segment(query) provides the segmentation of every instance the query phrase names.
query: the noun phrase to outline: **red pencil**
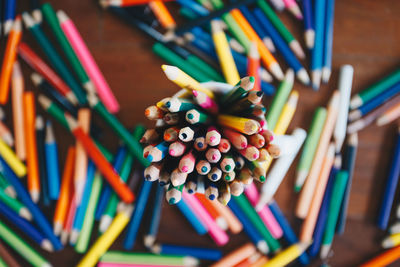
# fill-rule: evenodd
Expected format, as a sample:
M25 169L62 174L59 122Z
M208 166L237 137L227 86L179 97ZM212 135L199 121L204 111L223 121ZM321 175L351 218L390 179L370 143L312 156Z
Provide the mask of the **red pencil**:
M250 91L261 91L261 83L259 75L260 63L260 57L259 53L257 49L257 45L254 41L252 43L249 50L248 57L248 65L247 72L248 76L253 76L255 79L254 88Z

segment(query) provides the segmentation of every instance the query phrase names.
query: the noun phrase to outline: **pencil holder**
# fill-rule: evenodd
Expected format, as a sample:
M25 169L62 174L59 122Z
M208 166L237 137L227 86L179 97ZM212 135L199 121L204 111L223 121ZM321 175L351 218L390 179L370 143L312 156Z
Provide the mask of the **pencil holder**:
M260 91L252 90L255 82L254 77L244 77L234 86L228 84L215 82L199 83L178 68L173 66L163 65L162 67L167 77L182 89L170 97L165 98L145 110L145 116L149 119L155 121L155 128L147 130L139 142L146 144L144 151L144 157L152 163L144 172L146 181L154 181L158 180L161 186L168 185L166 196L168 203L174 204L180 201L183 188L189 193L202 193L210 200L217 200L225 205L229 202L231 195L238 196L243 192L244 188L255 180L264 182L267 167L272 159L280 154L280 148L271 143L273 136L272 132L268 130L265 115L266 109L261 102L264 94Z

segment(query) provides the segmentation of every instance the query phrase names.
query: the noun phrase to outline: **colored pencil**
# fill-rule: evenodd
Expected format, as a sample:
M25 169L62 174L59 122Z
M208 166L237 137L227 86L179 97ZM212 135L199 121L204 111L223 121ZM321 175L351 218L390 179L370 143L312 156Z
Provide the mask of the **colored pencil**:
M31 264L36 267L45 267L51 265L43 257L34 250L13 231L9 228L2 222L0 222L0 238L2 239L21 256Z
M277 49L284 58L287 63L295 72L297 77L303 84L308 85L310 82L310 78L305 69L295 56L290 48L274 26L265 16L263 12L260 8L256 8L253 12L253 14L268 34L269 34Z
M74 93L64 81L33 51L25 42L21 42L18 47L18 53L21 58L32 68L36 71L42 76L61 94L73 104L75 105L79 102Z
M312 7L313 9L312 1L310 0L305 0L303 1L302 2L302 7L304 14L304 27L305 29L304 34L304 38L306 46L309 49L313 49L315 36L314 25Z
M350 104L350 108L353 109L357 108L361 106L365 103L372 100L373 99L377 96L381 94L388 89L393 86L400 81L400 69L396 69L396 70L379 81L373 84L359 93L355 95L351 98Z
M199 259L216 261L222 258L222 254L220 250L216 249L201 248L195 247L180 246L168 244L157 244L153 246L152 245L151 251L156 254L171 255L177 255L188 256Z
M274 128L274 133L277 135L283 135L286 131L289 125L292 120L295 113L299 97L299 95L298 91L294 90L295 91L292 91L282 109L281 114L280 114L277 122Z
M303 50L300 44L294 37L279 18L273 10L265 0L257 0L257 4L260 9L264 12L267 17L275 27L278 31L282 37L287 43L297 57L302 58L300 59L305 58L305 55Z
M3 203L21 217L29 221L32 220L32 216L28 209L20 202L17 199L10 196L9 196L3 188L0 188L0 202Z
M111 113L116 113L119 109L119 105L115 97L101 72L83 40L74 24L70 18L63 11L59 10L57 13L57 15L60 25L81 63L86 72L92 81L95 87L96 91L104 104Z
M348 138L346 147L345 151L345 155L343 165L344 170L348 171L349 175L348 181L343 201L342 203L340 215L338 223L336 232L340 235L344 233L346 222L348 206L349 205L351 188L354 172L356 156L358 144L358 136L355 132L355 134L351 134Z
M27 12L22 13L22 17L26 26L32 34L37 42L39 43L40 47L45 54L53 66L60 75L70 87L78 100L80 104L85 104L87 101L84 93L81 87L73 75L69 70L53 46L43 32L40 26L33 19Z
M189 222L192 226L198 235L203 235L207 233L209 229L205 227L207 226L199 219L199 215L195 212L193 208L186 203L185 199L184 197L181 201L176 204L176 205L181 212L184 216Z
M139 265L148 265L152 266L153 265L158 266L156 265L179 266L194 266L198 265L199 261L195 258L188 256L163 255L157 255L150 253L125 252L115 251L109 251L104 254L100 259L101 263L124 264L129 264L133 262Z
M243 228L243 226L242 224L229 208L218 202L214 201L211 203L213 204L215 209L224 217L228 225L228 229L231 230L229 231L235 234L239 233Z
M161 218L161 214L163 201L164 193L164 189L161 185L157 185L159 186L156 186L156 195L155 193L153 208L151 216L150 224L145 236L144 235L144 240L143 242L147 248L151 247L154 243L156 239L158 231ZM179 206L182 201L177 204L177 206Z
M274 257L269 260L263 267L284 266L288 264L296 259L306 251L310 244L310 242L308 243L299 243L292 245L278 254Z
M301 11L296 1L292 0L283 0L284 3L286 7L297 19L302 20L303 18L302 12Z
M7 265L8 266L20 267L19 263L15 260L11 254L1 242L0 243L0 256L2 259Z
M396 247L389 249L391 250L386 250L386 251L382 253L370 260L366 262L359 266L364 267L383 266L387 266L399 259L400 246L396 246Z
M326 1L322 0L316 0L314 6L314 17L315 37L314 46L312 50L311 57L311 66L310 64L311 74L312 86L314 90L318 90L320 86L321 81L322 73L324 50L324 39L325 19Z
M91 267L96 265L101 256L105 253L128 224L132 213L133 207L130 205L128 205L123 208L123 210L119 211L117 215L114 219L112 223L105 233L102 234L95 242L90 249L80 261L77 266L82 267Z
M11 30L12 32L12 27L14 22L16 11L16 5L17 1L15 0L9 0L11 1L6 1L4 9L4 26L3 24L4 30L4 35L6 35L10 33Z
M377 223L379 228L384 230L387 228L393 203L394 198L400 172L400 127L398 130L396 140L396 144L394 150L393 158L392 158L390 170L387 180L384 193L379 212L378 219Z
M313 116L308 135L305 141L303 149L299 162L297 166L297 172L295 186L295 192L299 192L303 185L308 175L314 156L323 127L326 117L327 113L326 108L318 107L315 111Z
M340 108L338 116L333 135L335 142L335 148L337 153L339 153L342 147L346 134L346 130L348 118L348 112L352 86L353 73L354 73L353 67L350 65L343 65L340 69L338 85L338 88L340 92Z
M331 74L332 56L333 38L334 14L335 0L329 0L326 2L325 13L324 35L323 42L323 52L322 65L321 78L323 83L328 83Z
M379 126L385 125L397 119L400 115L400 104L396 104L396 105L390 108L377 118L376 123Z
M171 29L176 27L176 23L171 14L168 10L163 1L159 0L154 0L150 2L149 1L149 6L160 23L165 29Z
M227 255L225 256L217 262L211 265L212 267L216 267L233 266L238 263L254 254L256 251L256 247L253 245L249 243L246 244L233 251Z
M338 113L339 107L339 103L340 95L339 91L334 91L334 92L329 102L327 112L327 116L321 135L311 168L306 181L304 185L303 189L300 194L296 209L296 215L301 218L305 218L306 215L309 209L310 204L315 188L315 187L321 167L321 163L329 145L329 141L333 133Z
M1 139L0 140L0 155L4 158L7 163L19 177L22 177L26 175L27 171L27 169L25 165L17 156L11 148Z
M8 102L8 98L13 65L17 55L17 47L22 37L22 31L21 18L17 17L14 22L7 22L4 24L11 23L12 29L10 26L10 33L8 37L6 49L4 53L4 56L1 70L0 79L0 103L4 105ZM13 2L15 6L15 0L11 0L6 2L9 3Z
M47 177L51 177L49 180L49 197L54 200L58 199L59 196L60 186L59 163L58 165L58 150L53 130L52 125L49 121L46 124L46 132L45 149L46 161L47 173Z
M51 203L49 192L49 179L47 173L47 165L45 151L45 123L43 117L40 115L38 115L35 120L35 124L36 144L37 149L38 165L39 175L41 187L41 198L42 202L45 206L49 206Z
M15 151L17 155L21 160L25 160L26 156L25 143L25 138L23 116L23 112L22 97L24 90L24 82L20 65L18 61L15 61L13 66L12 77L11 86L12 84L11 91L12 104L13 122L13 126L15 138Z

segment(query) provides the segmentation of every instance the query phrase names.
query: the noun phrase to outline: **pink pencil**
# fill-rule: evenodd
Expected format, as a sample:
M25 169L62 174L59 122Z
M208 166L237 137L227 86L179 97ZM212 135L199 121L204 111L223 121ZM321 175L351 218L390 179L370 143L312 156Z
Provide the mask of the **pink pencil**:
M284 3L287 9L298 19L302 20L303 18L303 16L301 10L295 0L283 0Z
M119 112L119 105L108 84L87 47L74 24L70 18L61 10L57 12L57 14L61 27L82 65L89 77L93 82L95 86L97 92L101 100L107 108L109 112L114 113Z
M203 108L207 110L212 113L218 113L218 106L214 100L209 97L204 93L196 90L193 90L192 92L194 96L196 102Z
M163 265L145 264L135 264L115 263L103 262L99 262L97 266L98 267L180 267L184 265L177 266L171 265Z
M184 200L193 210L198 216L198 217L206 227L210 236L215 241L217 245L221 246L226 244L229 240L229 238L227 234L222 230L219 227L207 211L201 204L194 196L189 194L184 190L182 192L182 197Z
M257 212L260 217L265 224L268 229L273 237L277 239L281 238L283 234L283 231L279 224L270 210L266 204L259 212ZM244 192L248 199L251 204L255 207L258 201L259 197L259 193L254 183L252 183L246 187Z

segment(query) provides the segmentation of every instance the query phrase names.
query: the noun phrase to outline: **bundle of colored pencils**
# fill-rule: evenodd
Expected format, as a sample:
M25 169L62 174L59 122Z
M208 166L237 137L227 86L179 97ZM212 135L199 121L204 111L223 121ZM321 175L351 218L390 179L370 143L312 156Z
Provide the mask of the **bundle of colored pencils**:
M149 144L144 150L144 157L150 161L151 165L145 169L145 178L149 181L160 180L163 184L170 184L166 196L169 203L174 204L179 202L184 185L189 193L202 192L211 200L218 199L224 206L229 202L231 195L238 196L243 192L244 186L253 182L253 178L261 182L265 181L266 170L262 163L270 156L277 157L280 152L278 147L271 143L273 136L272 132L268 130L265 115L266 108L261 104L263 93L253 89L255 81L253 76L242 78L233 88L229 85L219 86L210 89L198 82L175 66L163 65L162 67L167 77L183 89L171 97L163 99L153 106L147 108L145 114L148 119L156 121L156 128L147 130L140 142Z

